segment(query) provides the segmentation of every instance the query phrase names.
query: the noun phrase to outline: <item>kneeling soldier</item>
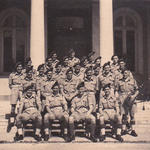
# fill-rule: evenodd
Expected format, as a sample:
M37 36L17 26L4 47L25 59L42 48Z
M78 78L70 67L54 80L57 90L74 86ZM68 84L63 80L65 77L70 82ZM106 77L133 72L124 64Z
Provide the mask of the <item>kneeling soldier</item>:
M19 112L16 118L17 134L16 140L21 140L23 139L23 135L22 124L25 123L26 123L31 120L34 124L36 129L35 134L35 138L37 141L41 141L40 132L41 127L42 123L42 118L40 113L41 111L41 103L39 99L37 99L33 93L32 88L32 86L28 86L24 91L24 93L25 93L23 98L21 99L20 103Z
M69 129L70 137L68 142L70 142L75 139L74 124L75 121L80 122L78 121L83 120L87 122L85 123L90 123L90 127L91 135L90 137L93 142L95 142L97 141L95 137L94 138L95 133L96 119L92 114L95 105L93 103L92 99L89 99L87 94L85 92L84 82L81 82L77 87L78 92L77 96L73 98L71 107L71 111L72 113L70 117L69 118Z
M106 84L103 88L104 92L104 95L101 97L99 107L99 116L97 116L99 119L100 123L101 131L99 139L100 141L104 141L105 139L105 121L115 121L117 126L117 130L116 137L120 142L123 142L123 140L121 136L121 123L122 125L121 117L119 113L119 107L118 102L117 102L115 97L111 95L111 91L110 84Z
M67 126L68 124L68 120L69 116L67 110L68 112L67 103L65 99L59 92L60 90L59 85L56 81L52 87L52 95L46 97L46 108L48 113L45 114L44 118L45 134L44 140L47 141L48 141L49 137L51 132L49 132L49 128L52 124L52 121L58 119L56 120L60 120L62 124L61 124L63 129L65 133L62 133L66 135Z

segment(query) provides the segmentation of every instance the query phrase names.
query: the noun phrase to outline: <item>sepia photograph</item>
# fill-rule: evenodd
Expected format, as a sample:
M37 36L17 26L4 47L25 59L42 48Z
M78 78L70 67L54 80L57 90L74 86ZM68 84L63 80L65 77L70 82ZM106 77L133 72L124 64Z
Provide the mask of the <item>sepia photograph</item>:
M56 150L121 150L150 150L150 46L150 0L0 0L0 150L30 150L43 150L47 149Z

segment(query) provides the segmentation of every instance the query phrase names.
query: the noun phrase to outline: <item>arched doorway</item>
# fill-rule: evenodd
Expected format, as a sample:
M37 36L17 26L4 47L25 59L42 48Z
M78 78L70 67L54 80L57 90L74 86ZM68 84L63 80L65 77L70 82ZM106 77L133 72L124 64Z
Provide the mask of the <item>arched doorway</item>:
M13 9L5 10L5 12L1 13L0 20L0 39L1 51L0 49L1 57L1 61L0 70L1 74L7 74L12 71L13 67L14 64L19 61L24 61L25 56L27 56L27 51L28 43L27 39L28 33L27 35L28 27L28 21L25 13L21 10L15 9L15 8Z
M120 8L116 10L114 14L114 45L115 53L121 57L126 56L129 63L128 62L129 67L131 70L142 74L143 72L143 34L142 21L138 13L131 9L127 8Z

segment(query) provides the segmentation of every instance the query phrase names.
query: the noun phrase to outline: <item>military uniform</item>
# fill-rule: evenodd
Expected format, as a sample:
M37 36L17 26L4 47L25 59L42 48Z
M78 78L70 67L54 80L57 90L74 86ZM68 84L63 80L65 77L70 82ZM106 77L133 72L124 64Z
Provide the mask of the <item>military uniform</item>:
M98 88L98 81L96 77L92 76L92 77L93 78L89 79L85 77L84 80L85 87L87 94L89 98L90 99L91 99L94 105L94 109L95 107L94 111L95 111L96 107L96 100L95 95L98 90L99 86Z
M119 112L119 107L118 102L114 96L115 95L111 95L111 91L110 94L107 96L105 95L101 97L99 104L99 110L100 114L96 117L99 118L101 131L100 136L100 141L106 140L105 139L105 121L112 121L116 123L117 133L116 132L117 138L118 140L122 142L124 140L121 137L122 120L120 115Z
M45 133L46 137L44 139L47 141L49 137L49 128L51 127L52 123L53 120L57 120L56 119L61 121L61 128L62 130L67 129L69 115L67 111L67 103L64 97L60 94L55 94L57 95L52 94L52 95L47 97L46 100L46 106L48 113L47 112L44 116L44 121Z
M41 103L39 99L35 99L37 98L34 96L29 97L26 95L21 99L20 104L19 112L21 112L17 115L16 120L16 125L19 133L20 129L22 130L22 124L28 122L30 120L32 120L35 125L36 131L37 133L37 130L39 134L42 125L42 117L40 113ZM37 134L38 138L37 140L42 140L38 137L40 136L38 135Z
M114 64L113 62L110 66L112 74L113 73L114 74L118 71L119 67L120 67L118 63Z
M63 95L67 101L68 103L68 107L70 107L70 103L72 99L77 93L77 89L76 89L78 84L78 80L77 82L75 78L73 78L70 80L69 81L66 77L65 79L61 80L59 84L60 84L61 91Z
M32 86L33 93L34 97L36 95L37 87L36 79L34 77L30 78L29 78L26 76L25 78L21 80L21 84L20 91L24 91L24 88L25 90L28 86Z
M136 103L135 99L133 102L130 98L131 96L135 94L136 91L138 91L138 87L136 82L135 80L130 78L130 76L126 79L123 78L119 80L116 86L116 91L118 91L118 100L120 103L121 113L123 116L123 120L124 122L122 123L126 124L127 120L127 117L128 113L130 114L131 120L131 124L135 124L135 117L134 117L136 110Z
M18 72L14 72L10 74L9 79L9 86L11 90L11 96L10 103L13 104L17 104L17 100L21 99L20 98L19 94L19 90L21 87L22 86L21 81L23 77L23 76L22 72L21 74L16 73Z
M69 118L69 125L70 133L69 131L70 135L72 141L72 137L76 136L75 135L74 130L74 122L78 122L82 120L85 121L86 121L86 123L90 129L91 137L94 137L95 133L96 119L92 114L93 113L88 113L89 109L94 110L95 104L94 105L92 98L91 100L85 92L82 96L77 95L77 96L73 98L71 106L72 109L74 110ZM90 123L90 127L89 125Z
M60 61L57 59L56 60L52 62L52 67L55 68L56 64Z
M74 78L78 81L80 81L78 83L83 81L84 77L84 73L80 71L78 74L74 72L73 75Z

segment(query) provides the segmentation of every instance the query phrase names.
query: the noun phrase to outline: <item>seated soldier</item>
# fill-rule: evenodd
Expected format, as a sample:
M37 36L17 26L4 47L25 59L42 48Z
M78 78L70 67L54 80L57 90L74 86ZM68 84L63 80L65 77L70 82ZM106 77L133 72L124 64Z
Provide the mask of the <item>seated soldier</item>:
M122 118L123 125L122 128L122 134L126 134L127 132L126 127L128 124L128 113L130 116L130 124L129 124L131 127L131 135L136 137L137 136L137 132L136 134L134 126L135 124L135 120L136 104L136 98L139 93L137 84L135 80L135 79L130 77L130 71L126 69L123 71L123 75L122 79L120 79L116 85L116 90L118 97L119 103L120 101L120 106Z
M51 131L49 131L49 129L52 125L52 121L56 120L56 119L61 121L62 125L61 127L63 128L64 132L66 132L67 128L68 118L69 116L67 110L68 112L67 103L64 97L60 94L60 90L58 82L55 82L53 86L52 87L52 95L46 97L46 109L48 113L47 112L44 116L44 121L45 135L44 140L47 141L48 141L48 140L51 135ZM67 133L63 133L64 137L66 134Z
M99 139L100 141L104 141L105 139L105 121L115 121L117 129L116 138L121 142L123 142L123 140L121 136L121 123L122 125L121 117L119 113L119 107L118 102L117 102L115 97L111 95L111 89L110 84L108 84L103 87L104 93L105 94L101 97L99 105L99 113L97 117L99 119L100 123L101 132L100 135Z
M16 123L17 129L16 140L23 140L23 131L22 127L23 123L26 123L31 120L32 121L33 121L36 131L35 129L35 138L37 141L41 141L40 132L41 127L42 123L42 118L40 113L41 111L41 103L39 99L37 99L33 93L32 88L33 88L32 85L29 86L24 89L24 95L21 100L20 103L19 112L16 118Z
M94 105L92 99L89 99L87 93L86 95L85 89L84 82L80 82L82 83L79 83L77 87L78 93L76 96L76 97L73 98L71 108L71 113L72 113L70 117L69 118L69 132L70 136L68 142L70 142L75 139L74 123L77 122L82 121L80 120L86 121L86 125L90 124L90 133L91 133L90 137L93 142L95 142L97 141L95 137L94 138L95 133L96 119L93 115L92 113L94 109Z

